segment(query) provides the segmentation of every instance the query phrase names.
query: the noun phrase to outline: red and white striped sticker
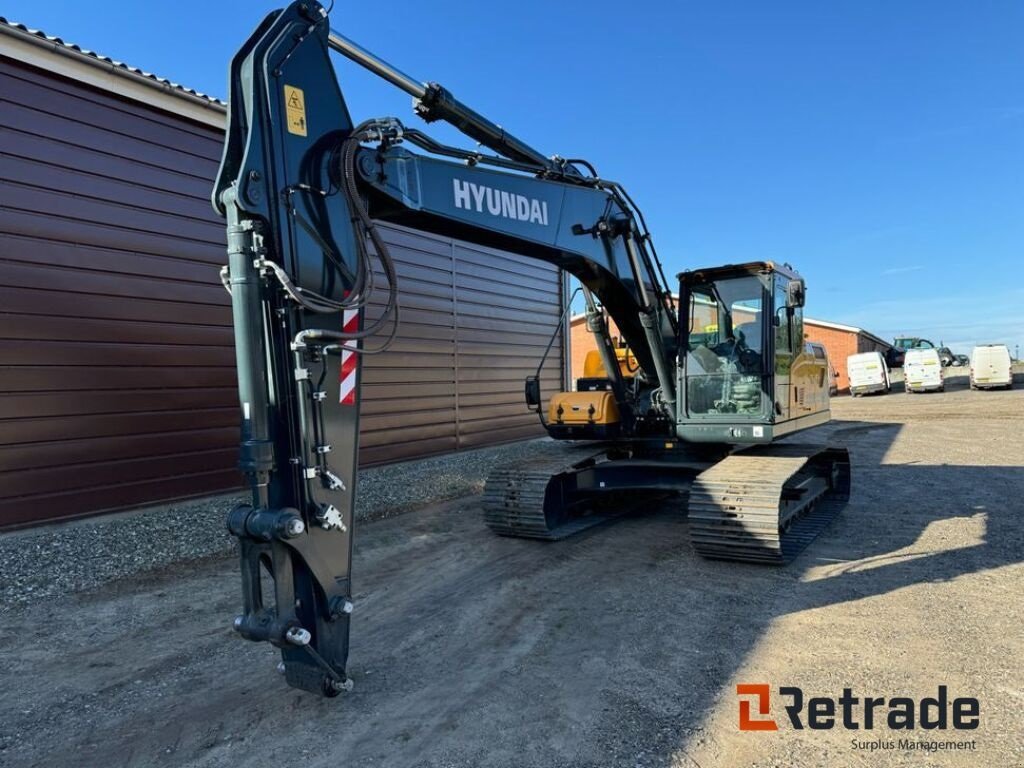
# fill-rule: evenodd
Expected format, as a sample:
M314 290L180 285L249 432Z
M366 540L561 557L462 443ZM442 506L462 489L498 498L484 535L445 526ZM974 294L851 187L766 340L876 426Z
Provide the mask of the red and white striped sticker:
M339 403L343 405L356 405L356 384L358 372L358 354L343 348L341 359L340 370L340 386ZM356 333L359 329L359 310L343 310L343 332L348 333ZM358 344L358 342L347 342L347 344Z

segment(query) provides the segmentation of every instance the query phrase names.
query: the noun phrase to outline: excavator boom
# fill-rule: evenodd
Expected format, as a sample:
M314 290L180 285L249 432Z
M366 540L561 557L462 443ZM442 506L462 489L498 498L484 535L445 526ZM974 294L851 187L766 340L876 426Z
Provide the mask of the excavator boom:
M248 479L252 500L231 514L228 527L240 540L244 609L234 626L247 639L269 641L282 649L282 670L291 685L331 695L349 685L345 670L351 597L350 564L358 446L359 355L372 352L361 339L395 331L398 320L397 281L386 247L374 228L377 219L400 222L545 259L577 275L611 312L652 381L674 351L675 321L627 198L617 185L581 173L572 163L545 157L463 104L437 84L421 85L330 30L325 11L317 2L297 2L268 16L234 57L230 70L230 110L224 153L212 197L213 206L227 221L229 263L222 277L232 297L241 413L240 467ZM392 118L353 123L329 58L333 48L413 94L421 118L448 121L498 155L484 155L443 146ZM364 310L372 288L371 242L389 281L385 316L365 328ZM416 156L399 144L414 143L462 162Z
M239 540L244 605L234 627L246 639L269 642L281 649L280 670L290 685L331 697L352 686L346 670L352 597L351 560L359 433L360 356L384 351L400 329L398 276L376 222L393 222L505 250L554 264L579 279L587 302L588 325L598 340L604 375L579 381L580 392L557 395L543 421L555 438L615 439L606 454L555 472L496 468L484 495L485 521L496 533L555 540L622 511L590 515L621 491L636 501L687 491L698 476L732 452L734 443L760 443L828 419L828 411L802 383L790 390L799 370L811 383L821 367L806 358L793 324L802 302L802 281L791 271L767 263L681 276L686 307L677 311L641 213L621 184L599 177L590 163L542 154L433 83L420 83L329 28L326 10L314 0L301 0L268 15L231 61L227 139L211 201L227 225L228 261L221 278L232 297L241 421L240 465L252 498L229 514L228 528ZM710 556L728 556L739 539L752 560L785 560L782 525L790 526L843 481L842 455L790 452L784 468L762 455L758 470L771 478L781 512L758 519L756 531L736 522L727 469L705 484L703 541ZM444 120L494 154L448 146L392 117L353 122L331 63L334 50L413 96L415 113L426 122ZM364 311L375 291L386 293L384 312L370 323ZM781 319L786 323L786 369L776 364ZM762 548L760 530L777 524L776 547ZM527 382L528 401L540 413L539 394ZM374 284L376 261L386 277L386 288ZM614 345L607 319L614 321L622 348Z

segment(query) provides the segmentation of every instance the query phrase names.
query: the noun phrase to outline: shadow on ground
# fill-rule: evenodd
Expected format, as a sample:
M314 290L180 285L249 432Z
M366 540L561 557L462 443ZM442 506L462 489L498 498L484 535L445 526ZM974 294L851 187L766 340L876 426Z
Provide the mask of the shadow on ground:
M902 425L850 420L831 424L821 437L851 448L854 490L849 508L788 568L770 568L700 560L689 549L684 505L672 502L555 545L496 538L483 529L473 498L361 529L355 566L357 609L350 662L357 690L337 701L322 701L288 690L274 673L271 649L241 642L226 628L237 602L234 568L224 562L66 600L55 630L52 606L38 606L12 619L0 635L13 663L0 674L0 721L5 723L3 758L11 765L273 765L446 766L657 766L682 763L709 738L707 717L774 622L787 616L899 593L914 585L944 583L1022 561L1020 517L1009 502L1024 497L1024 469L1017 466L931 466L885 463ZM974 532L957 538L929 533L952 520ZM814 654L796 662L814 667Z

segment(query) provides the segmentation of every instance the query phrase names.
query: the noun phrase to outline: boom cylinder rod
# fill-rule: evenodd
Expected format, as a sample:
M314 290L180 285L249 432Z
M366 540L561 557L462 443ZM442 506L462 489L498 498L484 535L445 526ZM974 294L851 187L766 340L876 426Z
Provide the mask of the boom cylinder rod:
M418 99L422 98L427 92L426 86L373 54L347 38L331 29L328 38L328 45L334 50Z
M602 310L598 308L591 292L586 286L581 284L586 306L586 320L588 330L595 335L598 352L609 379L613 382L614 392L617 399L622 400L623 387L622 374L614 353L607 323Z
M640 319L653 359L657 379L670 417L676 419L676 405L675 386L669 366L663 336L662 319L665 309L663 305L652 304L644 280L650 272L641 270L641 256L632 232L624 234L624 240L630 259L634 275L644 305L641 310ZM650 265L645 258L644 263Z
M421 83L334 30L330 30L327 45L332 49L414 97L416 112L428 122L439 119L444 120L474 140L507 158L533 165L538 169L565 176L578 177L578 173L573 166L555 162L455 98L447 89L435 83Z

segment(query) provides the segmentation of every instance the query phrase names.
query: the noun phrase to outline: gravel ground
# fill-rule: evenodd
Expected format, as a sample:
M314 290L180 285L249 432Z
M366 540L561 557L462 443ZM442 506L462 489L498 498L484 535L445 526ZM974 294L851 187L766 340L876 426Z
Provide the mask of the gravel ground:
M227 558L211 558L17 606L0 618L0 762L7 766L324 766L346 765L409 768L611 768L781 766L1014 766L1024 764L1024 612L1020 595L1024 589L1024 391L969 392L962 379L951 378L948 393L834 399L833 424L806 437L847 445L853 458L853 496L847 510L786 569L703 561L689 549L684 505L670 502L553 545L492 537L483 527L472 495L361 526L354 563L356 608L349 670L357 685L352 693L327 702L291 690L273 672L274 650L237 639L228 626L239 602L236 565ZM786 723L777 698L772 712L782 723L777 732L738 732L736 684L799 685L808 696L837 696L848 686L859 696L934 696L938 685L981 701L981 727L968 733L914 730L910 738L975 740L976 750L935 752L854 746L900 736L891 731L796 731Z
M46 597L86 589L167 566L205 558L222 556L233 551L236 543L224 528L228 511L246 499L239 495L225 495L47 526L0 535L0 612ZM573 456L582 450L546 438L366 469L359 473L356 520L379 519L433 503L481 492L490 467L497 463L513 463L529 458Z

